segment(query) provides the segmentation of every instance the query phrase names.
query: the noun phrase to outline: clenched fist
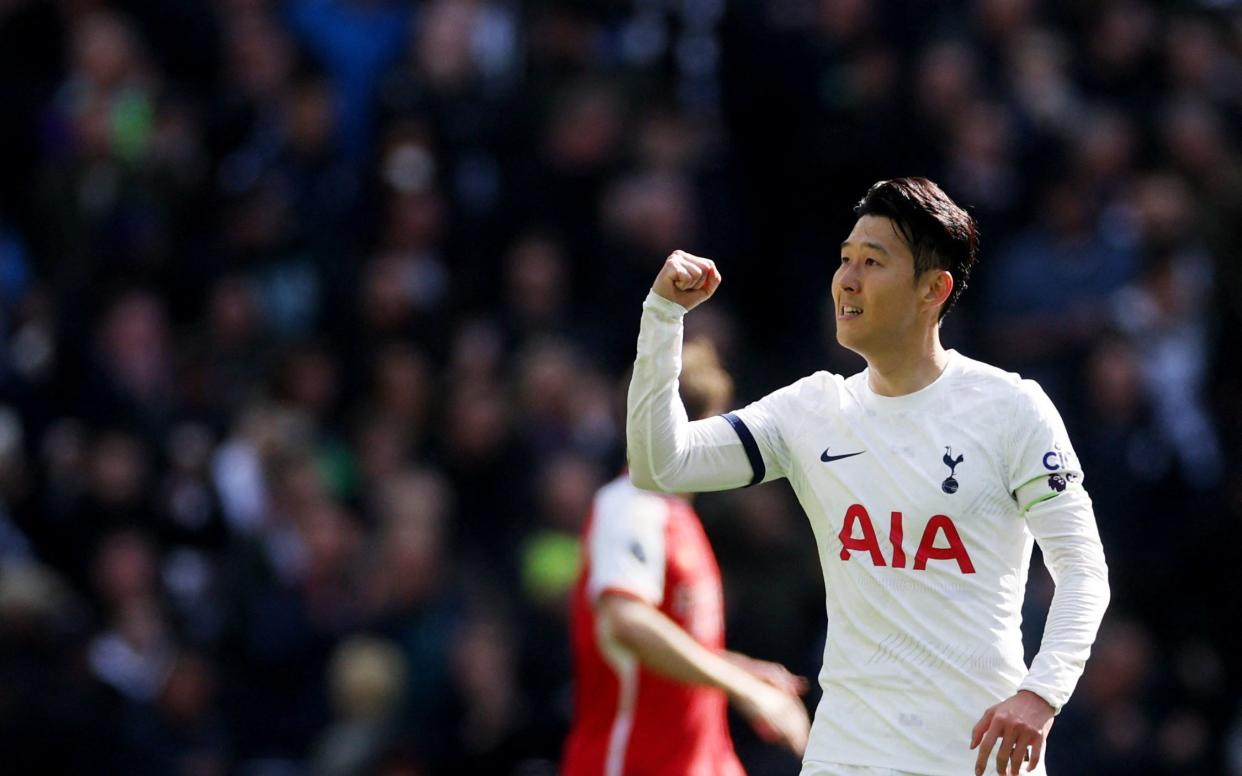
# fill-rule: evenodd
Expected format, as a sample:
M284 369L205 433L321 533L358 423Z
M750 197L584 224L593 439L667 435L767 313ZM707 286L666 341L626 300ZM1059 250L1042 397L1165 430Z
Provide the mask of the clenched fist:
M653 285L653 289L658 295L677 303L689 310L706 300L716 291L722 280L722 276L712 260L700 257L679 250L673 252L666 260Z

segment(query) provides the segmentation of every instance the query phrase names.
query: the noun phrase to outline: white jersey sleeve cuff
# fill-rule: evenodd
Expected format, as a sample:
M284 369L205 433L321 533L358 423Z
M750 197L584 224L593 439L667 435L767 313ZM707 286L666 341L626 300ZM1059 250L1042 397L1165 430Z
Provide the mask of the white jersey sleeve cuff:
M1054 715L1059 715L1067 697L1063 698L1064 694L1057 691L1053 688L1034 682L1024 682L1017 687L1019 691L1025 690L1038 696L1050 705L1054 711Z
M660 295L653 290L650 290L644 302L644 307L657 313L666 319L679 320L687 314L687 309L681 305Z

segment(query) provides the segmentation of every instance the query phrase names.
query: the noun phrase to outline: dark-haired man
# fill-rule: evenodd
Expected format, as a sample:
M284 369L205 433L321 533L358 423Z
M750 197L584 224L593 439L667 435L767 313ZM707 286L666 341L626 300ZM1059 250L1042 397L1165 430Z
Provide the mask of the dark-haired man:
M842 246L832 285L838 342L864 356L868 368L850 377L818 372L731 414L689 423L676 394L682 315L714 294L722 276L712 261L677 251L666 260L645 303L628 406L627 430L631 477L641 488L696 492L742 486L787 477L812 523L825 578L829 629L820 681L823 691L804 759L803 776L984 773L992 756L998 773L1044 772L1040 754L1055 715L1069 697L1085 663L1109 597L1105 560L1081 471L1058 413L1037 385L942 347L938 324L965 287L979 244L974 220L934 184L918 177L876 183L855 209L859 219ZM1057 586L1040 650L1028 670L1022 659L1021 609L1033 540L1038 542Z

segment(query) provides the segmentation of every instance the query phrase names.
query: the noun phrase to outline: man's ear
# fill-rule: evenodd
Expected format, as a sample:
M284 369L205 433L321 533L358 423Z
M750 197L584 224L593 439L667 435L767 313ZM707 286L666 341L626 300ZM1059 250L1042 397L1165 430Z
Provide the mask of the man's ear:
M923 300L932 307L940 307L947 303L955 285L952 274L948 270L936 269L929 273L930 277L924 290Z

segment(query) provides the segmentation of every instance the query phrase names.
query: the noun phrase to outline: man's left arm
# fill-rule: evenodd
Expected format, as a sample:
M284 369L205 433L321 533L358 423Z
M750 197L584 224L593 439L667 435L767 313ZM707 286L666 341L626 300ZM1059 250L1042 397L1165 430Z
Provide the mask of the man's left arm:
M987 710L972 731L971 748L979 747L975 774L982 774L994 744L1001 742L995 760L997 773L1018 773L1030 749L1030 770L1035 767L1055 715L1067 701L1083 671L1110 597L1105 559L1090 499L1083 487L1083 475L1058 413L1041 389L1031 383L1024 383L1015 417L1027 421L1016 424L1019 435L1009 452L1013 493L1042 552L1055 587L1040 649L1015 695Z
M1085 490L1079 488L1059 493L1055 497L1035 504L1026 513L1028 524L1041 549L1055 587L1040 649L1020 687L1039 695L1058 711L1069 698L1084 668L1110 597L1107 567L1090 499Z

